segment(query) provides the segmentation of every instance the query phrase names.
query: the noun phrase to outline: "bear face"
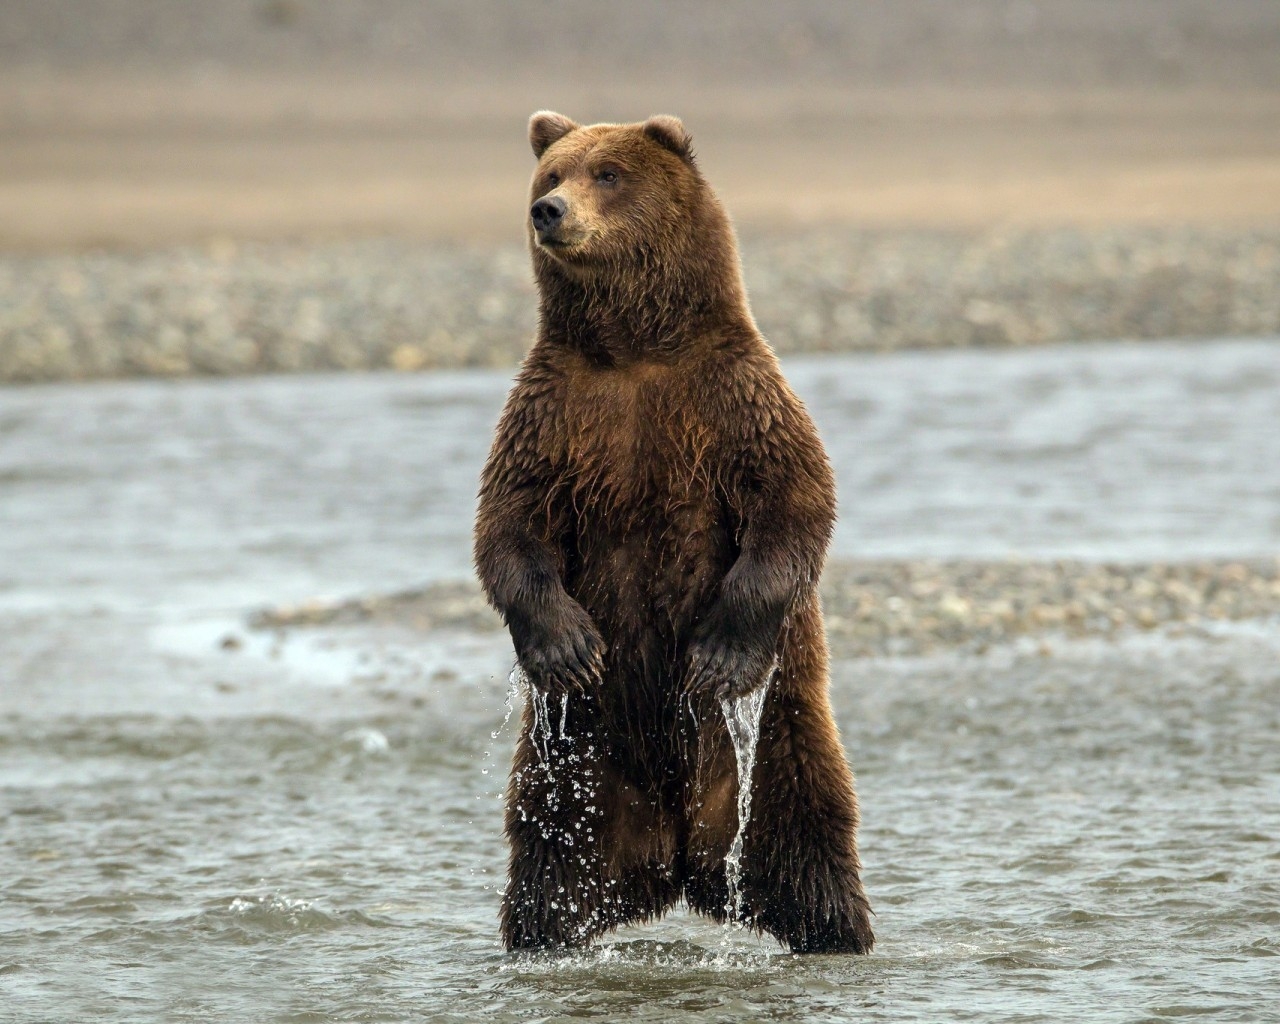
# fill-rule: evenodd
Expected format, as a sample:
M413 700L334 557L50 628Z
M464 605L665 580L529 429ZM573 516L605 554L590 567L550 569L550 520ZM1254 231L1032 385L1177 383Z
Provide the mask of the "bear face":
M539 163L533 176L527 230L535 279L538 285L541 332L558 346L576 351L604 366L671 357L677 352L733 334L754 344L756 331L747 306L733 230L723 207L695 163L690 136L678 118L658 114L641 123L581 125L562 115L544 111L531 117L528 138Z
M557 270L575 277L593 276L606 270L616 275L621 266L642 264L648 253L683 250L698 233L699 207L713 201L694 163L690 137L677 118L660 115L638 124L601 124L584 127L562 115L542 110L531 118L528 137L538 162L531 185L528 237L538 272Z

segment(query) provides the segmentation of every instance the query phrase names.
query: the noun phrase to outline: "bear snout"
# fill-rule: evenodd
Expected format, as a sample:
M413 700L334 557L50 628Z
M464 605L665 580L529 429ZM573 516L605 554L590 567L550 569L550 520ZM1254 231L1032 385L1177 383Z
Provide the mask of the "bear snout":
M540 241L545 241L554 236L567 212L568 207L564 199L558 196L547 196L536 201L531 208L531 218Z

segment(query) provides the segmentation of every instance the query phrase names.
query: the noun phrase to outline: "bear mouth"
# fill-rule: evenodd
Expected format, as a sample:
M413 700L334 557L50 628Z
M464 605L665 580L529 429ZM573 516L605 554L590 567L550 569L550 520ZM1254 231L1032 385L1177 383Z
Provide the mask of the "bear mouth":
M539 248L551 255L558 258L566 258L580 253L590 238L589 234L584 233L567 237L558 233L543 237L539 235L536 240Z
M592 238L595 232L581 225L562 222L540 231L535 227L533 234L538 245L543 248L560 252L565 252L582 246Z

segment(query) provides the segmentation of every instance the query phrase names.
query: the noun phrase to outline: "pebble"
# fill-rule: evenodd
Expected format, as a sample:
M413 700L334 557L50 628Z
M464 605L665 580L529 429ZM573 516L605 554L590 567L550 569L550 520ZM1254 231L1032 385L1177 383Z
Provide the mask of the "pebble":
M983 649L1022 638L1112 636L1122 631L1149 630L1176 624L1196 626L1212 622L1249 620L1280 616L1280 559L1249 561L1130 564L1104 564L1073 561L839 562L828 567L821 584L828 634L834 652L843 656L919 655L946 648Z
M0 255L0 382L374 369L416 372L445 367L512 367L523 356L536 326L536 297L525 252L517 245L487 247L388 240L309 244L215 242L205 246L137 253L101 252L54 256ZM781 353L1052 344L1079 340L1280 335L1280 231L1134 227L982 232L819 230L747 234L743 239L744 270L756 319Z
M827 566L820 585L832 653L839 657L913 656L957 648L979 652L1029 636L1051 653L1047 637L1112 637L1122 632L1170 627L1192 628L1218 622L1268 619L1280 616L1280 558L1267 560L1131 564L1106 564L1072 561L1035 562L1021 561L837 561ZM251 628L272 629L390 621L420 630L450 628L484 632L503 628L475 582L457 581L394 594L263 610L251 618Z

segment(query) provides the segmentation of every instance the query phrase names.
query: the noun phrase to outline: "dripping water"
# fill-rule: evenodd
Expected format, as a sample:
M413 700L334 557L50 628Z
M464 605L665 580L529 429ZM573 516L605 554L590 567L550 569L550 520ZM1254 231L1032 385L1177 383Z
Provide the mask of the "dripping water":
M550 762L550 746L554 736L547 693L536 686L530 684L528 689L534 720L531 735L535 747L538 751L540 761L545 765Z
M516 702L520 695L522 690L528 688L529 683L527 675L520 666L516 665L512 670L509 676L509 683L504 706L504 713L501 725L490 734L492 740L497 740L509 724Z
M745 832L750 818L753 769L756 756L762 710L774 672L772 668L766 675L763 683L753 691L741 697L720 699L721 707L735 755L738 781L737 809L738 815L738 828L725 858L726 880L728 895L725 910L729 922L737 922L741 915L741 862Z
M523 688L527 685L527 677L522 669L517 665L509 675L509 684L504 704L503 718L498 727L490 732L490 738L494 741L498 740L506 729L512 716L517 701ZM482 774L486 776L490 775L494 759L494 752L492 747L484 751L481 770Z

